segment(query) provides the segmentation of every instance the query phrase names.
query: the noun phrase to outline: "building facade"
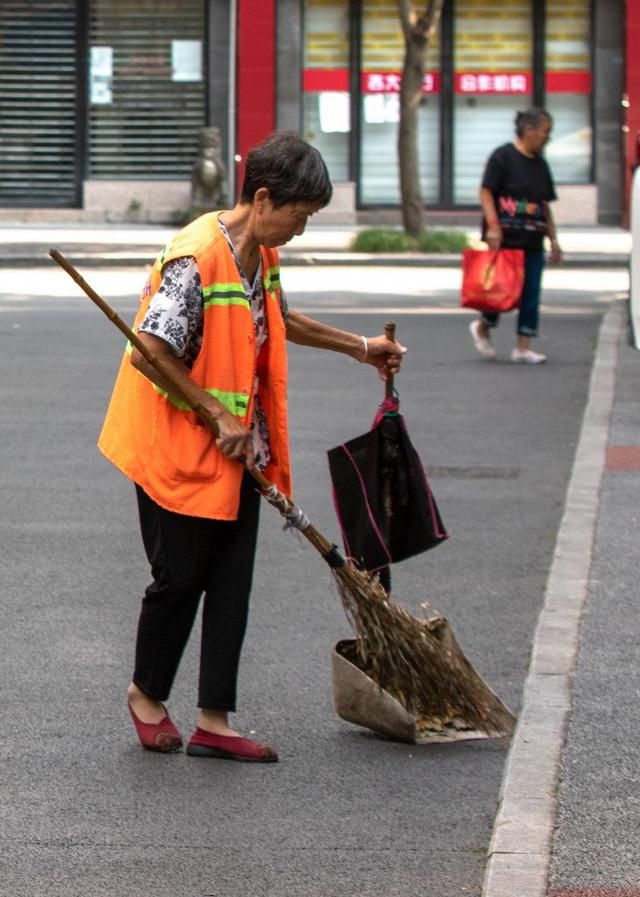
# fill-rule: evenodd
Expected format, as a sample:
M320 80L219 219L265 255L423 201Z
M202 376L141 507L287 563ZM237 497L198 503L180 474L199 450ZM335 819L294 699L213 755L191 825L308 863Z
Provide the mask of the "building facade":
M189 206L190 178L202 126L219 127L233 196L242 175L243 158L248 148L276 127L298 131L322 151L337 191L326 217L345 222L400 218L396 141L404 47L396 0L135 0L3 0L0 27L0 207L7 209L56 209L87 218L169 221ZM554 117L553 139L546 152L559 188L559 220L584 224L616 224L624 222L628 174L640 150L636 137L633 48L630 36L640 29L640 0L446 0L438 35L428 49L418 120L421 188L427 208L452 220L476 209L479 179L489 151L512 137L515 112L533 104L547 107Z

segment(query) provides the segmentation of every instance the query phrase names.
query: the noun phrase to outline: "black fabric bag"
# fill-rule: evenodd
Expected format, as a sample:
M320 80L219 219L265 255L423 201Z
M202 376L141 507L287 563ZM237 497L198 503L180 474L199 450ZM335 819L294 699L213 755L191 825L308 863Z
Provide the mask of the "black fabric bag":
M328 456L336 509L341 527L346 554L358 562L368 571L375 571L436 546L448 537L418 454L411 442L402 415L391 410L388 401L382 406L370 431L328 451Z

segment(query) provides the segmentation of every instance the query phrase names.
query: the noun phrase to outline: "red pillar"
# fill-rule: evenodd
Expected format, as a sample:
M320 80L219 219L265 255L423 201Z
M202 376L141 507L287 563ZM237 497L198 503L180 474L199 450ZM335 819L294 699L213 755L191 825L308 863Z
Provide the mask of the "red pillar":
M276 17L275 0L238 0L237 47L237 65L236 148L241 160L237 165L236 174L237 193L241 188L244 166L244 159L248 150L275 129L275 101L276 79L275 59L276 45Z
M627 129L625 155L625 207L628 214L629 191L632 171L640 162L640 55L637 50L640 45L640 0L626 0L626 45L625 49L626 77L625 93L628 104L626 111L626 125Z

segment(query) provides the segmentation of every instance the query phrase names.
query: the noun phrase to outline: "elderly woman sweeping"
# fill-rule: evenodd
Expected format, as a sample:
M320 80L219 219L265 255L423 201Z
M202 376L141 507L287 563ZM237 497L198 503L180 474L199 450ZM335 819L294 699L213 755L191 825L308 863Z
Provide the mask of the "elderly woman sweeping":
M135 484L142 537L153 578L144 595L138 627L133 678L128 690L128 706L141 744L146 749L168 753L182 749L182 739L165 706L202 598L202 622L197 725L185 748L190 756L261 762L277 761L276 751L241 735L230 726L229 714L235 711L237 674L247 621L258 526L260 496L247 470L256 467L287 496L291 491L287 420L287 375L286 342L335 351L394 373L399 369L403 347L382 335L369 338L330 327L288 308L280 286L278 248L303 232L309 217L329 203L333 189L320 153L294 134L282 132L272 135L248 153L240 200L233 209L208 213L186 226L158 256L144 290L133 330L180 384L180 400L136 348L124 355L99 442L100 450ZM192 409L203 405L215 419L219 434L215 437Z

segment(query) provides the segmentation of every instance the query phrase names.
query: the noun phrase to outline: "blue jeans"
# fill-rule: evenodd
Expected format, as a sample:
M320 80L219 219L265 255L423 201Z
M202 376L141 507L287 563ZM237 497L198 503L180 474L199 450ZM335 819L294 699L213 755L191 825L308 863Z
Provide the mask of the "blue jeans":
M539 314L539 307L542 275L544 268L545 258L543 250L525 250L525 274L523 287L521 295L517 321L517 334L528 337L537 337ZM499 324L499 313L482 313L482 319L490 329Z

